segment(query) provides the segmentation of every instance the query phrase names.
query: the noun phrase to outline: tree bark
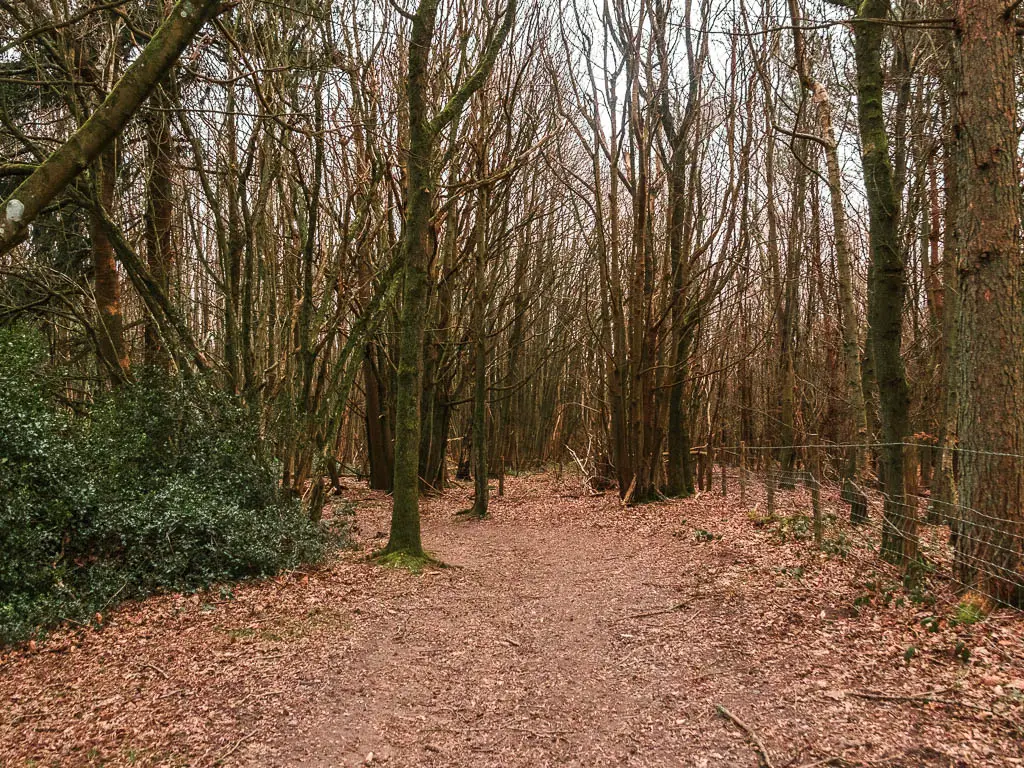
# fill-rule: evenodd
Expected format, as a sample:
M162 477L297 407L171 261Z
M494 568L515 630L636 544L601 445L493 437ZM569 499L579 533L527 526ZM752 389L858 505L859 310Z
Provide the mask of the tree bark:
M170 296L175 259L173 232L174 198L173 194L174 146L167 109L170 103L159 88L154 95L155 111L146 118L146 140L149 170L146 187L145 239L147 264L151 274L165 295ZM145 361L147 365L170 371L172 359L156 318L147 314L145 325Z
M90 216L90 235L95 287L95 295L99 324L97 332L99 363L115 384L123 382L129 374L129 361L123 331L120 280L116 264L113 245L103 225L102 214L98 211L93 211ZM95 170L97 202L106 210L110 210L114 199L116 175L116 153L112 148L101 154Z
M486 369L487 363L486 306L487 299L486 282L488 194L483 186L478 193L473 288L472 319L474 383L472 422L471 459L475 491L472 514L480 519L487 515L489 498L486 419L487 409L487 392ZM479 146L480 159L479 177L484 178L483 162L485 147ZM481 145L485 132L481 126Z
M953 533L956 529L958 492L954 466L954 455L958 441L959 381L958 345L960 305L959 272L959 235L957 221L960 202L957 165L958 161L953 124L956 109L955 105L949 119L943 174L945 182L945 232L942 262L942 369L943 397L939 439L940 453L935 490L932 496L930 515L932 519L948 523ZM951 83L948 87L951 93L955 86Z
M956 573L960 583L1001 603L1019 604L1024 596L1024 573L1021 569L1024 528L1024 467L1019 456L1024 449L1024 256L1021 239L1021 196L1016 125L1017 99L1014 85L1016 44L1015 25L1002 0L962 0L956 5L960 39L956 126L961 200L957 227L961 240L960 394L959 423L962 510L956 548Z
M857 107L866 195L868 199L871 261L869 273L868 317L871 333L873 359L879 394L883 441L883 483L885 497L881 552L883 558L894 563L904 563L904 543L912 537L910 516L904 514L905 501L902 444L909 432L909 396L901 353L903 311L906 288L903 257L898 238L899 205L890 157L883 105L884 82L881 55L885 26L890 10L888 0L865 0L859 7L854 23L858 102Z
M833 123L830 97L824 85L814 77L806 52L801 25L801 16L798 0L788 0L793 24L794 46L801 83L811 96L816 106L820 134L825 154L837 269L840 317L846 390L854 433L850 438L851 443L866 443L868 439L868 423L862 383L858 326L853 287L852 253L848 239L846 219L843 203L842 178L838 155L838 146ZM865 473L866 450L857 448L853 460L855 477L861 478Z
M428 268L435 244L431 225L435 187L433 160L438 136L460 113L469 99L483 84L492 69L515 17L516 0L508 0L501 26L490 35L477 67L433 119L428 114L427 97L431 90L429 60L440 0L420 0L412 19L406 82L409 122L409 143L406 155L407 173L401 251L404 280L400 326L400 344L396 389L395 472L390 537L384 553L423 557L419 509L419 471L424 322L427 306Z
M393 439L386 393L387 389L379 368L376 342L370 341L365 346L362 366L365 392L365 404L366 438L369 467L369 484L372 489L390 492L393 488L394 466Z

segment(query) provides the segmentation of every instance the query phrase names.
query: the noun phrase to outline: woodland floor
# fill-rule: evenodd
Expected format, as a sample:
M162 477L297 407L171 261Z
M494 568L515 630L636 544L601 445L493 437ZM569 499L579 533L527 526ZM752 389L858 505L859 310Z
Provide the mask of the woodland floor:
M448 766L756 766L758 754L741 728L715 713L720 704L746 723L766 746L774 766L1024 766L1024 614L998 613L982 624L949 626L954 597L938 588L939 604L928 606L885 595L885 573L871 554L854 544L845 557L821 555L783 526L757 521L733 494L705 493L691 500L623 510L614 496L580 496L572 481L547 475L509 479L506 496L493 500L490 521L457 520L453 513L468 506L468 487L426 502L423 536L433 554L456 567L417 574L371 565L365 553L381 543L390 503L385 496L354 487L358 547L312 570L195 596L167 595L120 607L96 629L64 630L34 648L0 656L0 765ZM780 509L804 503L798 493L781 496ZM929 632L921 622L932 615L942 619L939 631ZM966 664L953 655L959 641L972 652ZM948 703L926 703L911 697L933 692ZM898 698L861 698L858 692Z

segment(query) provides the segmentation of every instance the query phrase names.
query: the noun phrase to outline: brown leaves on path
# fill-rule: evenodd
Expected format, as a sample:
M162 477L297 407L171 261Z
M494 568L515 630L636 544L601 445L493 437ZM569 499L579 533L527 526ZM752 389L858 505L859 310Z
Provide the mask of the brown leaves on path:
M553 476L509 478L506 497L493 499L491 520L455 520L470 491L461 488L426 503L424 538L433 554L458 568L411 573L373 566L364 557L387 528L388 498L359 490L359 551L344 552L320 567L202 595L157 597L110 612L100 630L72 630L0 659L0 765L172 765L611 766L756 766L759 754L743 732L715 712L720 704L751 728L777 766L1023 766L1024 616L1006 613L974 626L951 626L948 594L933 608L866 589L886 578L877 561L853 547L845 557L827 556L740 508L737 498L708 493L691 500L623 509L614 496L565 498Z

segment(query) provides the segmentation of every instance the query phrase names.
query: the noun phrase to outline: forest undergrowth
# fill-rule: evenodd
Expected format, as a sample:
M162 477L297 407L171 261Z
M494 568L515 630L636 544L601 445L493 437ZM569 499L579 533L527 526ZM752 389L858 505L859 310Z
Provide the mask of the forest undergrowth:
M252 765L537 766L542 765L735 766L1024 766L1024 614L1001 610L983 619L964 615L953 590L939 578L909 591L865 548L826 495L831 547L818 551L805 533L806 497L801 490L777 494L775 519L766 521L759 489L751 487L742 506L737 493L705 492L690 500L624 508L613 495L590 495L571 477L547 474L507 478L506 495L492 499L490 519L472 522L456 515L469 498L469 487L457 487L425 504L424 541L431 553L454 567L419 571L380 567L367 558L383 542L391 503L386 495L351 486L345 500L357 503L356 548L266 581L126 603L94 629L69 627L36 646L0 655L0 765Z
M173 378L154 371L140 372L136 380L89 401L69 406L70 385L60 383L64 372L47 365L44 336L26 327L0 330L0 538L0 645L35 640L54 624L99 622L120 601L162 591L196 590L216 582L266 576L315 560L331 548L342 532L310 520L304 506L278 488L279 468L267 454L244 405L201 378Z

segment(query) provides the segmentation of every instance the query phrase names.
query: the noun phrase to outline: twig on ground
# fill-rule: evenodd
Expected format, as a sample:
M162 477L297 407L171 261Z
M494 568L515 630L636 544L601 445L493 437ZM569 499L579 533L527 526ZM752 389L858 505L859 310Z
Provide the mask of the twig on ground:
M650 617L674 612L682 609L691 604L692 600L686 600L667 608L646 612L628 615L617 620L621 621L629 619L637 619Z
M280 695L286 692L283 690L273 690L271 691L251 692L241 699L236 706L239 707L243 706L250 700L254 698L266 698L273 695Z
M547 738L564 739L567 731L554 729L548 730L535 729L518 726L507 726L508 730L524 733L540 738Z
M22 722L39 717L45 716L49 713L45 710L41 709L15 716L9 723L5 725L15 726Z
M169 676L163 669L152 663L146 662L144 666L155 671L162 677L165 679L169 679Z
M715 706L719 715L729 720L739 727L747 736L754 745L759 754L760 760L765 768L775 768L767 749L757 734L745 723L732 713L725 706L719 704Z
M255 728L241 737L232 744L231 747L213 760L207 764L205 768L211 768L216 765L223 762L226 758L232 755L241 745L243 743L250 738L257 732L258 728Z

